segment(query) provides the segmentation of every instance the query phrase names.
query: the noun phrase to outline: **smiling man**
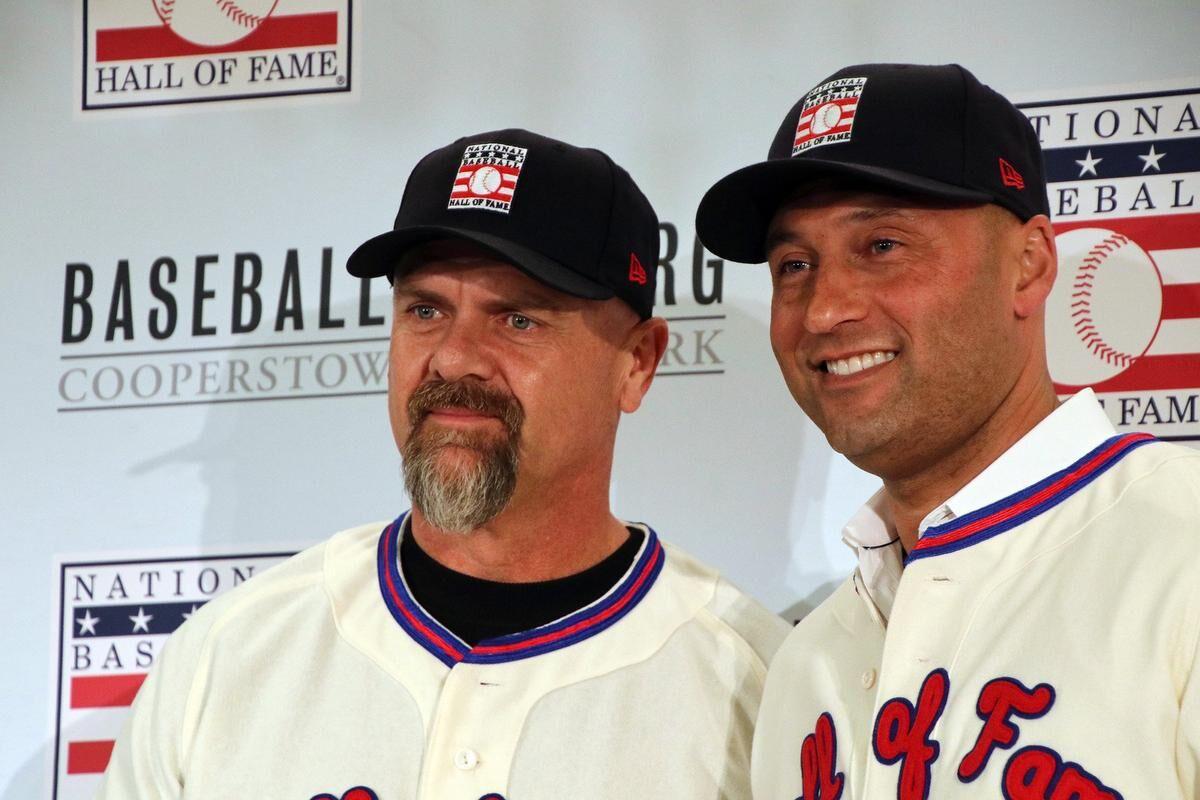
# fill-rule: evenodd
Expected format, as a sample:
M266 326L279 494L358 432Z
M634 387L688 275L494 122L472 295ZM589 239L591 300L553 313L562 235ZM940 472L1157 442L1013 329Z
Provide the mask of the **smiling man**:
M658 228L654 211L627 173L603 154L512 128L463 138L422 158L410 176L393 230L364 243L351 257L347 268L356 276L388 276L394 284L388 407L412 508L392 521L343 532L205 606L172 637L137 698L131 722L118 743L99 798L219 800L244 796L304 800L621 800L640 798L732 800L749 797L749 749L768 661L787 625L693 559L661 542L650 526L616 519L609 506L613 448L620 415L638 409L666 345L666 322L652 315Z
M1056 275L1056 257L1038 141L1019 110L959 66L871 65L850 66L821 83L791 108L764 161L733 173L714 185L700 205L696 229L709 250L734 261L768 263L772 278L770 342L794 399L837 451L884 483L842 531L859 562L854 574L791 633L771 668L755 738L752 773L755 800L982 798L1073 800L1200 798L1200 453L1137 434L1118 435L1089 389L1060 404L1046 366L1043 307Z

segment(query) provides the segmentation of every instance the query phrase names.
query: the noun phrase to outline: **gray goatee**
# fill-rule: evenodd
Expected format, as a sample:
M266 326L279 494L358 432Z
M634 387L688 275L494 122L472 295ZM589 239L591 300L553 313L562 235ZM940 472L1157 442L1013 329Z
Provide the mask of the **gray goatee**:
M518 465L518 441L524 413L515 398L471 381L449 382L439 381L421 385L410 397L407 410L412 429L402 451L405 486L414 505L433 526L446 531L466 533L490 521L506 507L515 489ZM503 422L505 430L501 437L490 431L466 431L425 425L430 410L446 407L457 407L495 416ZM449 448L465 448L477 454L474 463L449 465L442 462L442 452Z

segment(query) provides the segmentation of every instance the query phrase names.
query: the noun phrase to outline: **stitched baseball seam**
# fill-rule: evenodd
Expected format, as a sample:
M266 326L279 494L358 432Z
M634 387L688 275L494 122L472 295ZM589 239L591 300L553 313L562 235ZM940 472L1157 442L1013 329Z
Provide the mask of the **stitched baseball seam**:
M169 24L172 16L175 0L157 0L154 4L156 12L161 20L165 24Z
M245 11L244 9L240 8L234 0L215 0L218 7L227 17L240 26L245 27L253 27L261 23L264 18Z
M1090 249L1076 270L1071 305L1075 331L1088 350L1107 364L1124 369L1132 363L1135 357L1115 349L1106 343L1095 326L1091 314L1091 298L1096 274L1107 257L1117 249L1129 243L1129 239L1122 234L1112 234Z

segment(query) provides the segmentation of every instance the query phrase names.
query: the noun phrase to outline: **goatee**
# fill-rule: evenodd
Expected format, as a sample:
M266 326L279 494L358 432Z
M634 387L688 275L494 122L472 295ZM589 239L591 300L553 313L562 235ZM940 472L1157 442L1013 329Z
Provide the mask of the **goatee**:
M524 413L515 398L472 381L447 382L439 381L421 385L410 397L407 406L411 432L402 450L405 487L412 502L430 524L445 531L465 533L481 526L497 516L507 505L515 489L519 462L518 443ZM468 431L425 424L429 413L434 409L455 407L493 416L503 422L504 432L499 436L490 431ZM447 463L443 452L452 447L475 452L476 458Z

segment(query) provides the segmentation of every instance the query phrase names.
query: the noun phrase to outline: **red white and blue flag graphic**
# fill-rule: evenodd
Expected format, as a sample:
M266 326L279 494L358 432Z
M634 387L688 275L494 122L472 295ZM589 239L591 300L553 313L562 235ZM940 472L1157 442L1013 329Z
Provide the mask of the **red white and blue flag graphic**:
M1088 385L1094 389L1118 430L1143 430L1165 439L1200 442L1200 98L1200 86L1145 92L1021 104L1043 144L1050 203L1059 251L1059 276L1047 306L1047 343L1051 374L1061 396L1069 395Z
M116 561L62 561L59 570L58 686L52 787L54 800L82 800L93 797L133 700L168 636L206 602L292 555L289 553L250 554Z

